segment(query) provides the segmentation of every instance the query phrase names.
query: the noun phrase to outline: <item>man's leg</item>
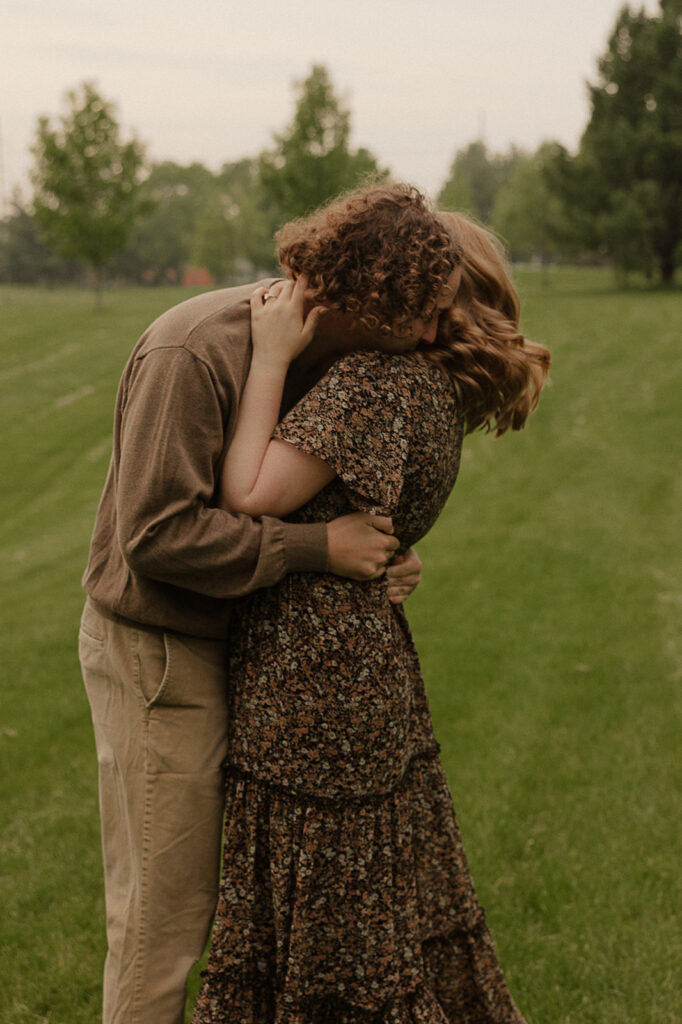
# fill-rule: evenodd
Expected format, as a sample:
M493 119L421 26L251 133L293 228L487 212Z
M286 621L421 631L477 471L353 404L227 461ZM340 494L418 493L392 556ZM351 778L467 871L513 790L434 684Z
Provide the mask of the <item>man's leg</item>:
M183 1024L186 975L204 949L216 903L223 804L223 763L226 753L227 711L226 686L226 643L134 629L102 618L87 602L81 624L79 647L85 685L92 711L99 766L108 948L104 980L104 1024Z

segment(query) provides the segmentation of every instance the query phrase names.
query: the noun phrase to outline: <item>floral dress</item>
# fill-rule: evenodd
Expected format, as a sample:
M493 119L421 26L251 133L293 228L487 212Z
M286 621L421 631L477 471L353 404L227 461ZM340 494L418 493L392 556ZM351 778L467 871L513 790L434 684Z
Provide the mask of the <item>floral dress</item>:
M241 607L230 666L231 707L223 874L209 959L192 1024L524 1024L505 985L483 913L475 894L434 736L418 659L402 609L387 602L385 580L358 583L331 575L289 574L280 585L254 593ZM435 522L457 478L463 429L452 386L444 372L419 357L360 352L341 358L278 426L275 436L325 460L339 475L292 518L300 522L327 520L359 508L393 516L395 531L405 549L420 539Z

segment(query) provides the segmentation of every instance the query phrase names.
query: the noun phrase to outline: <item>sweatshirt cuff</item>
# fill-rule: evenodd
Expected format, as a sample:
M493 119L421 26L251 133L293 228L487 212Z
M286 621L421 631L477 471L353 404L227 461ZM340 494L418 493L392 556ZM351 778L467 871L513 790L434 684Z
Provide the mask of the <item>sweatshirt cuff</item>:
M326 523L303 524L282 523L286 572L311 572L326 573L328 568L328 545Z

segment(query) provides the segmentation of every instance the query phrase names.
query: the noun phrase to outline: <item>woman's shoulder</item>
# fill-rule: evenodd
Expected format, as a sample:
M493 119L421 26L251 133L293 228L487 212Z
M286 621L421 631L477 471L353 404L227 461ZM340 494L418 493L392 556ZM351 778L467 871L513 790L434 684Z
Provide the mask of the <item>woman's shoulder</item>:
M372 350L358 350L345 355L335 362L321 383L323 396L336 406L347 410L354 409L361 416L376 415L377 410L401 412L412 420L452 422L459 418L458 403L451 378L443 368L418 353L393 354Z
M417 352L402 354L387 353L376 350L357 350L344 355L335 362L329 372L332 376L349 381L357 381L366 384L386 382L394 389L401 382L410 389L419 388L453 390L448 375L440 366L430 362Z

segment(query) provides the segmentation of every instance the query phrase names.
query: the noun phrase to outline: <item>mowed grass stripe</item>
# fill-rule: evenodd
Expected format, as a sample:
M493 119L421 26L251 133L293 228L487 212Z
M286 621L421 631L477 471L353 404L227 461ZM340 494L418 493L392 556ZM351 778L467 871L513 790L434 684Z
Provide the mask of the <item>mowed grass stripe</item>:
M477 435L467 440L461 475L445 514L419 549L425 563L424 582L408 607L472 870L516 998L531 1024L671 1024L682 1016L674 968L681 959L679 858L680 486L678 292L615 292L602 272L568 270L554 275L547 290L533 273L521 276L525 331L554 351L553 383L523 434L498 439ZM3 444L0 448L0 571L3 575L0 871L0 1022L82 1024L96 1020L104 943L94 747L74 648L82 598L79 581L110 448L113 397L127 353L148 322L185 292L127 289L107 295L105 313L97 315L87 292L0 288L0 386Z

